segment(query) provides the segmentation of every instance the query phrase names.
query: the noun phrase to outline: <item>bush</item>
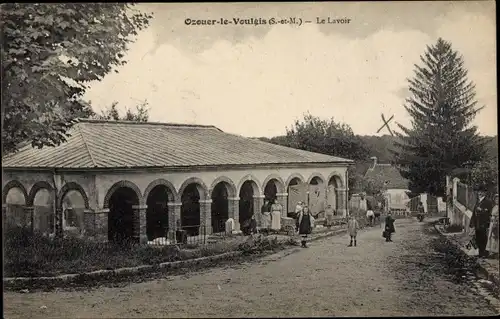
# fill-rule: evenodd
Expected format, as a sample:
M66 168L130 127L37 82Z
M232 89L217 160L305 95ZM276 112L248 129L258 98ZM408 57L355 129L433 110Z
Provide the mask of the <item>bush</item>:
M78 238L51 239L28 229L18 227L6 230L4 237L4 269L6 277L25 277L56 276L62 274L87 272L97 270L139 266L147 264L155 265L160 263L191 259L219 254L237 250L239 244L228 242L219 242L209 246L193 247L188 250L182 250L175 246L156 247L136 245L123 245L119 246L111 243L100 243Z

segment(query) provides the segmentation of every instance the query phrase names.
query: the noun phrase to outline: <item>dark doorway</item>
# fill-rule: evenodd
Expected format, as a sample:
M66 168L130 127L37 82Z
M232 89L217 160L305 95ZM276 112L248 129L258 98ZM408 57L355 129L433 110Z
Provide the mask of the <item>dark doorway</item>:
M266 185L264 191L264 195L266 200L272 201L276 199L277 189L276 185L274 180L270 180Z
M189 184L185 189L181 197L182 206L181 209L181 226L186 232L188 236L199 236L200 218L200 193L196 184Z
M251 181L247 181L241 186L239 197L240 197L239 206L239 219L240 225L244 225L244 223L250 219L254 212L253 201L254 203L254 188Z
M114 192L109 201L108 228L108 240L121 244L126 244L134 241L138 241L138 238L134 238L134 214L133 205L138 205L139 201L136 193L131 189L127 187L121 187Z
M214 188L212 192L212 198L211 217L212 228L214 233L225 232L225 223L227 220L229 215L229 211L228 194L227 187L224 182L219 182Z
M158 185L151 190L148 196L147 201L146 223L147 227L147 236L149 241L153 240L160 237L167 237L168 225L168 209L169 193L168 188L162 185Z

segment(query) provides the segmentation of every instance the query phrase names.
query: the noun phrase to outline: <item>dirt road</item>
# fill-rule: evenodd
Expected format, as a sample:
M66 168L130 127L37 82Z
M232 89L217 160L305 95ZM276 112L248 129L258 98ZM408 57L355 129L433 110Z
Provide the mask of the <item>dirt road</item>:
M347 247L347 236L333 237L311 243L309 248L290 250L273 255L256 262L208 270L183 276L176 276L148 282L131 284L122 288L103 288L87 291L66 291L26 294L8 292L4 294L4 308L5 318L43 318L162 317L246 317L279 316L378 316L493 315L499 313L484 297L478 294L471 282L472 278L465 273L466 281L455 281L456 271L451 270L450 261L435 247L443 243L428 225L412 220L398 220L393 243L385 243L381 235L381 229L377 227L359 232L358 247Z

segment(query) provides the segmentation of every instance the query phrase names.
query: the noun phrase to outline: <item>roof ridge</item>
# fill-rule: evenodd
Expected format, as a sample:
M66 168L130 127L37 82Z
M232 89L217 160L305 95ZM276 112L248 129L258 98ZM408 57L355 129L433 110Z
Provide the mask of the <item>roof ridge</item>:
M118 120L105 120L86 118L79 118L78 121L82 123L91 123L112 124L116 124L139 125L163 126L185 127L188 128L214 128L222 132L222 130L213 125L194 124L182 123L155 122L140 122L136 121Z
M93 164L95 168L96 166L97 168L97 164L93 156L89 146L88 145L84 135L81 129L81 126L79 125L77 125L78 130L80 134L86 149Z

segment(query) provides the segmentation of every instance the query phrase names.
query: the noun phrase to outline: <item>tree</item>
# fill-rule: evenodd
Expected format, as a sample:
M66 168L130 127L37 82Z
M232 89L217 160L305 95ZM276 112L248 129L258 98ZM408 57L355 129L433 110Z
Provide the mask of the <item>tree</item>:
M15 151L20 142L29 141L35 146L39 147L56 145L64 141L68 130L74 122L74 118L91 116L92 112L81 100L89 82L99 80L117 67L124 64L124 53L138 31L146 27L151 16L135 10L131 4L119 3L61 3L57 4L45 3L29 4L5 3L0 6L0 25L2 32L1 62L2 96L2 153Z
M395 161L404 177L408 179L410 191L415 194L428 193L437 196L445 196L445 176L468 163L477 163L485 157L485 140L478 135L476 127L470 124L481 108L476 107L475 94L475 86L467 78L467 71L464 65L463 58L457 52L453 50L451 44L439 38L435 45L427 48L425 55L421 56L422 66L415 65L415 75L413 79L409 79L409 89L412 94L406 101L405 108L412 118L411 129L397 124L403 133L396 133L399 138L395 143L399 150L394 151Z
M130 109L128 109L123 117L121 117L117 109L118 102L114 101L110 107L102 111L100 115L94 113L91 117L96 119L105 120L113 120L117 121L120 120L142 122L148 122L149 118L149 111L148 102L144 101L140 103L136 106L136 112L134 112Z
M314 152L357 160L366 159L369 155L368 149L361 139L354 134L350 126L344 123L336 123L332 117L330 120L323 120L310 114L305 114L302 121L296 120L290 129L287 128L287 139L290 146L296 148Z

